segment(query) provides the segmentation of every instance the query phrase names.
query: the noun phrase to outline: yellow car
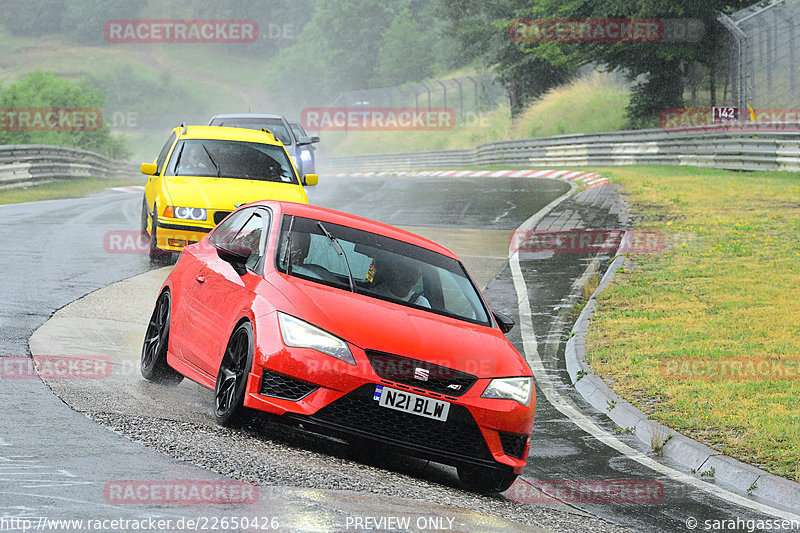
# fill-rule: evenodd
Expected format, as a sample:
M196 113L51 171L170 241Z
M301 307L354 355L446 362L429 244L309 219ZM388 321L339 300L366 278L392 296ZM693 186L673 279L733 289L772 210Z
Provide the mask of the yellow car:
M141 172L148 176L142 207L141 232L150 237L150 256L154 257L166 252L179 252L185 246L199 241L232 211L242 204L265 199L309 203L295 168L282 144L269 132L239 128L181 125L173 130L154 163L141 163ZM309 174L304 177L305 186L315 185L318 181L318 175Z

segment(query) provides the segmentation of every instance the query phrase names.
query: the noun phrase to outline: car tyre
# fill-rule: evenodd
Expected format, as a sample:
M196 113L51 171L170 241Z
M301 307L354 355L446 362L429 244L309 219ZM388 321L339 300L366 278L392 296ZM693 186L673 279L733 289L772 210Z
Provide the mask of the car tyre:
M243 405L248 375L252 367L254 348L254 338L252 326L249 322L242 322L234 331L230 338L221 362L216 382L214 394L214 411L216 422L221 425L227 427L239 425L246 420L248 411Z
M154 204L151 228L150 234L149 253L149 258L153 261L158 261L164 258L166 252L157 247L157 216L154 214L157 213L157 206Z
M499 493L508 490L518 477L513 471L482 467L470 466L459 466L457 469L459 478L464 488L478 492L485 493Z
M169 338L171 307L171 299L170 292L165 290L159 297L147 328L142 350L140 368L142 375L147 380L163 384L176 385L182 381L183 376L168 365L167 360L167 351Z
M140 228L140 232L142 237L148 235L147 227L148 221L149 212L147 208L146 199L147 198L143 198L141 214Z

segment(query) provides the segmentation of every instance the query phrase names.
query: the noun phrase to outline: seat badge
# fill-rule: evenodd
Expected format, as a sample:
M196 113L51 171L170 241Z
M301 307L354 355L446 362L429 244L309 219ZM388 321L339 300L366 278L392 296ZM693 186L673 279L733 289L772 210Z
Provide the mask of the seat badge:
M423 368L417 367L414 371L414 378L421 381L428 381L429 375L429 370Z

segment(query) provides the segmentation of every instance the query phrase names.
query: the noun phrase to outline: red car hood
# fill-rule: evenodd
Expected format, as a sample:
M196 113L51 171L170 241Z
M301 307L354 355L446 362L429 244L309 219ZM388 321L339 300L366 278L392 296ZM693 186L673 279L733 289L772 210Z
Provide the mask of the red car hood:
M295 309L286 308L282 310L325 330L363 349L379 351L417 359L452 368L481 377L507 377L532 375L528 365L499 329L487 327L395 304L367 296L277 274L269 279Z

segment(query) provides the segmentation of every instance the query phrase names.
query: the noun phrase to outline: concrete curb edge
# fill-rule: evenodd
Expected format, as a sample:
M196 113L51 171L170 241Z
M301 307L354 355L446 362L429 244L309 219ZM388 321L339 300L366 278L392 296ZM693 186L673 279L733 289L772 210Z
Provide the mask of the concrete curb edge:
M565 350L565 360L568 373L576 389L589 404L603 412L625 431L634 433L639 439L655 450L661 448L661 454L682 466L689 472L698 476L703 472L713 472L711 479L722 487L779 507L791 510L800 502L800 484L777 476L719 453L709 447L655 421L614 392L597 374L593 372L586 361L586 339L590 322L597 304L596 299L609 285L626 260L626 256L617 256L611 264L574 325Z

